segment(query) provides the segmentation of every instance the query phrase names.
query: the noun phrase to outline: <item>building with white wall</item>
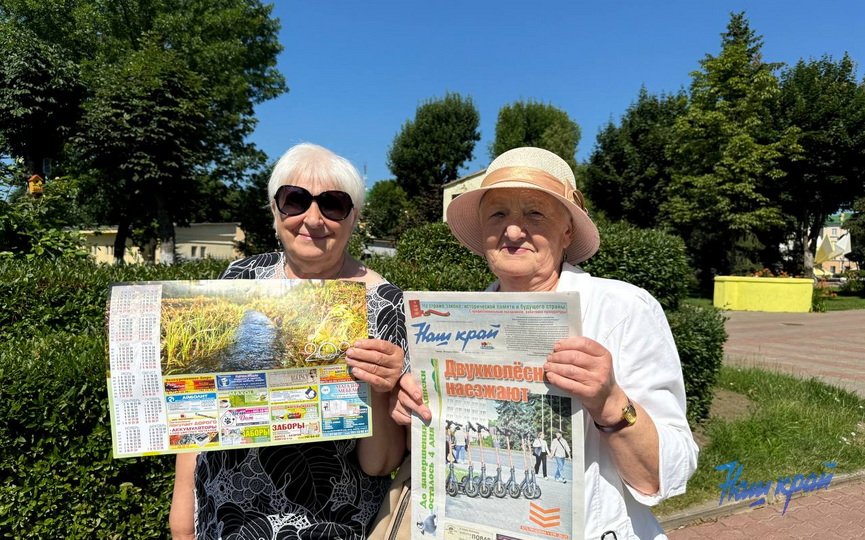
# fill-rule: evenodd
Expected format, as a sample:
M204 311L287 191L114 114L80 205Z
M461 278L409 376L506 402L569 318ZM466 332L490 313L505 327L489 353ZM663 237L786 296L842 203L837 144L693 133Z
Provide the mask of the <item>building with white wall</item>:
M194 223L186 227L175 227L175 253L180 260L199 260L207 258L226 260L235 260L243 255L235 248L237 244L245 239L245 235L238 223L228 222L224 223ZM117 232L116 227L108 227L100 229L82 230L86 243L86 247L97 262L106 263L114 263L114 244ZM124 261L128 263L139 263L145 261L138 247L132 245L131 240L127 239ZM160 249L157 245L155 259L160 261Z
M480 187L481 182L487 169L484 169L443 185L443 198L442 221L447 222L446 213L450 202L461 194Z
M839 241L849 233L844 227L844 222L851 217L850 213L841 212L841 213L829 216L821 232L821 239L828 238L831 243L831 246L834 251ZM846 271L858 269L858 263L848 260L844 254L827 260L818 265L827 275L839 275ZM865 239L858 239L859 242Z

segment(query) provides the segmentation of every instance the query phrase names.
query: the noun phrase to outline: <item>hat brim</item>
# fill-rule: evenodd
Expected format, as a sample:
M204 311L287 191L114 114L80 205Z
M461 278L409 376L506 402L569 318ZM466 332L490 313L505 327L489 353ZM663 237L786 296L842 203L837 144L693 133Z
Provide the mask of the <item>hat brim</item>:
M587 213L571 201L556 193L526 182L516 181L507 181L469 191L452 200L447 209L447 222L452 232L462 245L479 255L485 256L484 244L479 213L480 201L487 192L494 189L533 189L549 195L559 201L571 216L575 229L572 240L565 250L565 258L568 263L577 264L586 260L596 253L600 242L598 229Z

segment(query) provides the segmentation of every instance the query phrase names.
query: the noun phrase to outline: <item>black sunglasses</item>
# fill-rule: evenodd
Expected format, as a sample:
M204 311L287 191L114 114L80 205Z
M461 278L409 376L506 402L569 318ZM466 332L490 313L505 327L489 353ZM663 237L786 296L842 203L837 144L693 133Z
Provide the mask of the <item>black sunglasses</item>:
M343 191L332 190L322 192L317 195L313 195L307 190L298 186L283 185L276 192L274 196L277 209L285 216L296 216L308 211L313 201L317 203L319 210L324 217L334 221L341 221L347 218L353 208L353 203L349 194Z

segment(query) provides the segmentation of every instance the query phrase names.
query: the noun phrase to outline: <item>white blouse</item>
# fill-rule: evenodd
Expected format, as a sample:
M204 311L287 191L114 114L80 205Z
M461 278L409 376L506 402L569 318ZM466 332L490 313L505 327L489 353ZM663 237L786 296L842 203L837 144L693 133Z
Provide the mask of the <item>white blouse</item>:
M595 340L611 352L616 382L634 402L639 403L651 417L658 431L660 490L654 494L643 494L629 485L621 478L601 437L588 414L584 410L585 520L585 539L598 540L608 531L615 532L616 540L635 539L667 539L666 535L649 508L667 498L685 492L687 481L696 469L698 450L687 422L684 384L680 361L672 334L661 306L647 291L625 282L594 277L574 266L565 263L556 291L579 291L580 298L583 335ZM497 281L488 290L499 290Z

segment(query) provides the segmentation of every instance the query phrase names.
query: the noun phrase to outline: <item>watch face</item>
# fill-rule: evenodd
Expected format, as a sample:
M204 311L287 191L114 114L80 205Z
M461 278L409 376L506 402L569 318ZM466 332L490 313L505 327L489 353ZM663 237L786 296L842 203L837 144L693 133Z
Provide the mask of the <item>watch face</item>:
M627 407L623 411L623 419L631 425L635 423L636 419L636 410L630 402Z

